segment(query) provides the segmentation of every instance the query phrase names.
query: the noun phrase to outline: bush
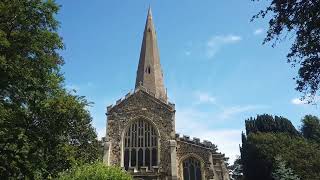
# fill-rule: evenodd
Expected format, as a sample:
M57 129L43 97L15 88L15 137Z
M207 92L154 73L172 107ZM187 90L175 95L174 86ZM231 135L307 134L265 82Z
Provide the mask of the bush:
M119 168L117 167L107 166L102 163L96 162L98 163L91 164L87 164L75 167L72 169L59 174L58 180L108 180L132 180L132 178L128 173L124 172Z

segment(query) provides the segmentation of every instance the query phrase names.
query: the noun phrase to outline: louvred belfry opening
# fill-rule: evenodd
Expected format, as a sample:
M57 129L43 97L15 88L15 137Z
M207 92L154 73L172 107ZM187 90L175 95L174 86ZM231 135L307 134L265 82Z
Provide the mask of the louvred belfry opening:
M162 100L167 101L167 97L166 90L164 86L163 74L160 63L159 51L157 41L156 34L154 26L152 17L151 8L149 8L146 22L144 32L141 49L139 63L137 73L135 88L142 86L149 92L155 95L155 97Z

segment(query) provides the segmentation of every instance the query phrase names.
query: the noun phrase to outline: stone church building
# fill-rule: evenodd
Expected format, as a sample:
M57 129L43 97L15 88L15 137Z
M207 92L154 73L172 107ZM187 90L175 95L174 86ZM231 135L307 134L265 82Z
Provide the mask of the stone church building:
M168 102L167 91L164 85L163 74L160 63L159 52L155 29L150 8L149 8L143 36L134 92L130 92L123 98L118 100L115 105L111 105L107 107L107 125L106 136L104 139L104 154L103 161L108 165L113 165L120 166L131 174L136 179L161 179L169 180L173 179L184 180L229 180L228 171L224 162L225 158L223 154L217 152L216 146L208 141L200 142L200 139L196 138L190 139L190 137L185 135L181 137L176 133L175 126L175 104Z

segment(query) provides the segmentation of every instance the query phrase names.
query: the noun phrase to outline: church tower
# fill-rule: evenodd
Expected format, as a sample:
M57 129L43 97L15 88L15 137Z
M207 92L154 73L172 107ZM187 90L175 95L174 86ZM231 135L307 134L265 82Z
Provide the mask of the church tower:
M107 106L107 121L106 136L103 140L104 146L104 151L103 162L108 165L118 166L132 175L134 179L155 180L229 180L228 172L224 163L224 155L217 152L216 146L209 141L200 142L200 139L196 138L191 139L185 135L181 137L175 131L175 104L168 102L167 93L164 84L164 80L160 62L160 58L155 29L152 17L151 8L149 8L146 22L144 30L134 92L130 92L120 99L113 105Z
M151 8L149 8L146 22L144 32L141 49L139 63L137 72L135 88L137 88L141 85L145 87L148 91L154 94L156 98L163 99L161 100L167 101L167 96L166 91L164 85L163 75L160 63L159 51L157 41L156 33L155 28L153 22Z

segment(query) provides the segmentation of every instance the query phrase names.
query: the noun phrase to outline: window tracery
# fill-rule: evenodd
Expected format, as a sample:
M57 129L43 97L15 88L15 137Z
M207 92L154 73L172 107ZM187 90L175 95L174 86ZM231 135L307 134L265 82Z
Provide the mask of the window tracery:
M127 129L123 140L124 142L124 166L127 171L131 167L138 169L144 165L150 169L152 165L153 166L157 166L158 157L157 156L158 148L157 150L158 144L158 137L155 129L151 123L147 121L142 120L138 120L131 124Z

